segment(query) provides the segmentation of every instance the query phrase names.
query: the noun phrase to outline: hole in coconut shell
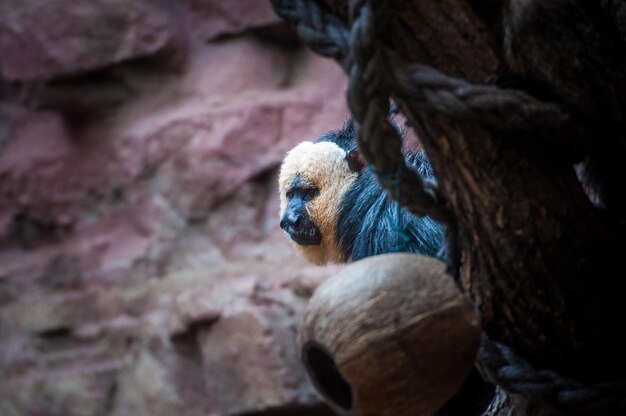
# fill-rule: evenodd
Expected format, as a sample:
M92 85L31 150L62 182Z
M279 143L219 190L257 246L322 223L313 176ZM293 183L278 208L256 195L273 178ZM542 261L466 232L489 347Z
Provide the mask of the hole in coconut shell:
M334 361L322 346L314 342L309 342L303 346L303 361L309 375L313 383L317 389L325 398L344 410L350 410L352 407L352 397L351 388L339 372Z

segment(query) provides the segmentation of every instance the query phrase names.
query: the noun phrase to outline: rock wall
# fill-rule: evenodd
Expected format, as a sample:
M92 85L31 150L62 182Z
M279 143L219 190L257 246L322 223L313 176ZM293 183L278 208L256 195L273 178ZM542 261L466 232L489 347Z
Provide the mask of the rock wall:
M315 286L333 270L310 266L295 255L278 226L277 168L287 148L337 126L347 114L344 97L346 81L338 66L306 51L289 28L280 23L265 0L5 0L0 3L0 311L0 415L30 415L329 415L307 381L297 357L295 334L299 314Z

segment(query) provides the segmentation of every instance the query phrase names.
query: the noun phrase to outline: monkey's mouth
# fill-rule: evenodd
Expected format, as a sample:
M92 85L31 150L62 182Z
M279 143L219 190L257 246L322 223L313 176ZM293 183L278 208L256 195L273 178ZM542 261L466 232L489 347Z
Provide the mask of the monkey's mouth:
M317 245L321 244L321 233L318 228L314 224L306 227L301 227L297 229L293 227L289 226L285 227L284 229L289 235L292 240L296 243L300 245Z

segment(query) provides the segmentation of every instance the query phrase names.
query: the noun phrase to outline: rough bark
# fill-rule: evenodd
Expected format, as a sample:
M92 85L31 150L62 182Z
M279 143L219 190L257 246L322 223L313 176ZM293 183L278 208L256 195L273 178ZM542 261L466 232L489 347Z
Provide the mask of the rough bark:
M621 299L626 288L624 263L620 258L624 246L619 223L608 218L593 206L576 176L568 148L572 143L566 129L549 133L536 131L503 133L486 129L476 122L456 122L437 113L418 110L408 100L396 95L402 109L416 128L434 167L442 193L448 201L456 219L461 281L482 315L485 330L492 338L505 343L536 364L552 368L568 376L588 381L617 380L626 367L623 353L626 343L621 327L626 305ZM482 82L503 65L498 2L483 3L464 0L412 1L389 1L395 17L380 35L388 47L405 62L431 65L447 74L475 82ZM492 415L549 415L551 411L521 397L509 397ZM327 2L340 15L346 16L345 0Z

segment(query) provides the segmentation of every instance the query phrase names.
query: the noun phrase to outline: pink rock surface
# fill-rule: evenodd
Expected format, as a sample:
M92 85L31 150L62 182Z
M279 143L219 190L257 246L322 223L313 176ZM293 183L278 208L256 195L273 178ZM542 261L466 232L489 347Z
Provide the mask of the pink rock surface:
M184 0L180 2L186 6L187 18L195 36L203 40L210 40L223 35L231 35L243 32L248 29L279 23L279 18L273 13L269 1L259 0L239 0L235 2L227 0Z
M236 414L285 407L296 404L307 404L317 400L317 396L307 382L302 371L292 371L300 366L295 340L296 324L293 317L300 314L304 302L290 293L272 286L263 278L253 278L247 281L236 302L224 310L220 320L198 332L198 341L200 348L207 391L215 400L216 411L221 414Z
M152 55L173 43L177 29L170 15L172 11L165 2L142 0L127 1L123 0L7 0L0 3L0 54L3 58L0 62L0 71L7 80L19 80L49 79L100 68L134 58Z
M286 150L331 128L335 128L347 115L344 96L346 80L338 66L305 50L285 47L258 37L253 29L276 23L266 2L181 1L170 14L167 1L10 2L0 4L0 71L9 80L37 80L45 93L62 78L64 89L54 91L62 106L42 106L25 99L32 84L14 84L0 102L0 415L214 415L281 413L298 415L328 414L302 372L294 337L300 313L313 288L335 270L310 266L295 254L278 226L277 168ZM98 77L77 79L65 75L106 68L108 86L118 86L125 92L117 105L112 105ZM159 53L172 45L190 44L185 50L186 60L175 71L159 63L170 58ZM149 63L129 62L140 56L153 56ZM186 33L187 41L177 43L179 34ZM100 93L106 106L96 105Z

